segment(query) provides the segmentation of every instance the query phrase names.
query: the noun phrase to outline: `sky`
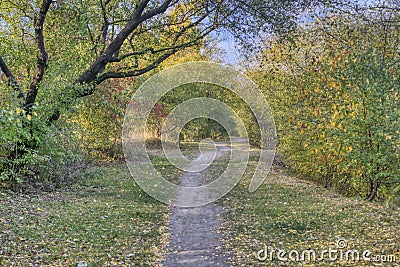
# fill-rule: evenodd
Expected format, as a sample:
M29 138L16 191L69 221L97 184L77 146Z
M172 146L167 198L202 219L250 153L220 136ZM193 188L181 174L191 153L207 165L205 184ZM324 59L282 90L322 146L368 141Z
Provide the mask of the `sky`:
M217 43L217 46L223 53L220 57L224 63L232 65L236 65L241 61L239 52L235 46L234 39L228 36L227 37Z

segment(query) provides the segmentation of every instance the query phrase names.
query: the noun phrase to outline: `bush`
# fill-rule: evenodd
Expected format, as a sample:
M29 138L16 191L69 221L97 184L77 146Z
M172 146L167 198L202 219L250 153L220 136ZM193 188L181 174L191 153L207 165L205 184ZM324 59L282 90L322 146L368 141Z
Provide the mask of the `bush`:
M66 149L59 131L55 126L51 126L46 123L45 116L42 117L37 114L44 114L42 107L35 105L30 112L24 110L19 108L20 104L13 93L8 92L8 94L2 95L2 108L0 114L0 187L16 190L32 187L38 187L44 189L51 189L65 183L68 183L76 177L83 163L82 157ZM7 87L1 88L7 93Z
M400 184L399 161L399 93L398 78L400 74L398 49L400 42L400 36L397 30L387 25L375 24L371 25L364 21L348 20L344 17L337 17L313 25L308 28L298 30L291 41L271 42L270 49L265 51L264 61L265 71L254 74L271 103L278 127L279 148L293 168L299 173L328 187L335 187L345 194L358 195L369 200L380 198L392 201L398 193Z

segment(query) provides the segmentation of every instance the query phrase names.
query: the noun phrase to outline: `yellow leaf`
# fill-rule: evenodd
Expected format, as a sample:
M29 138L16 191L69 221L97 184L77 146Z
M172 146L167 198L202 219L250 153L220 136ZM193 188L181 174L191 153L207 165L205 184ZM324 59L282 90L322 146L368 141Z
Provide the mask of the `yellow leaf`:
M335 111L335 112L332 118L334 120L339 116L339 112Z
M331 81L329 84L330 87L333 88L337 88L338 87L338 83L334 81Z
M31 119L31 115L29 113L27 116L27 120L30 121Z

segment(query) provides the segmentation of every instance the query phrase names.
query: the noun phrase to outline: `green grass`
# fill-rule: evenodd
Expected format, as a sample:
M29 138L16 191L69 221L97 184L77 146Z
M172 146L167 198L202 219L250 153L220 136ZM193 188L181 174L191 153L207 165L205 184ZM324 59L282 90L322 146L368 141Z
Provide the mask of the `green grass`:
M42 192L35 195L26 195L4 192L0 194L0 266L77 266L78 262L86 263L89 267L98 266L159 266L163 258L163 248L169 240L166 227L168 219L168 207L150 197L136 185L125 165L116 164L89 167L82 176L78 183L68 188L51 193ZM400 263L400 209L389 208L380 204L343 197L312 183L286 176L280 170L274 170L267 178L265 183L254 193L247 192L251 172L246 172L245 176L231 192L217 202L224 207L223 223L219 230L224 234L224 247L229 256L231 266L296 266L300 263L275 261L259 262L256 254L264 245L288 251L310 249L318 251L335 247L335 242L340 238L347 240L349 249L371 250L374 254L395 255ZM154 165L165 177L177 183L182 171L172 167L159 153L151 156ZM214 163L207 173L206 181L210 182L227 166L227 156ZM184 153L192 157L198 152L196 143L183 144ZM337 262L324 261L317 263L303 263L307 266L341 265ZM342 262L341 266L373 266L372 263L360 262L356 263ZM250 169L254 167L258 157L251 155L250 160ZM392 262L389 266L395 266Z
M113 166L92 167L86 171L78 184L62 191L51 193L41 193L37 195L21 195L9 193L2 193L0 197L0 244L0 266L76 266L79 261L92 266L157 266L162 259L161 250L166 241L166 232L165 227L168 217L168 207L150 197L137 186L124 165L111 165Z
M375 203L371 203L361 200L342 197L317 185L301 180L289 177L278 170L274 170L267 178L265 183L254 193L248 193L248 187L251 176L249 172L231 192L219 201L220 205L225 207L224 222L220 229L225 235L224 241L226 250L230 253L230 263L234 266L293 266L302 265L298 262L284 262L276 259L272 261L258 261L257 252L267 246L272 248L284 250L288 253L292 250L314 249L318 253L325 249L335 249L337 240L341 238L348 242L348 246L344 251L348 249L371 250L374 255L396 255L397 263L382 263L383 265L394 266L400 263L400 213L398 208L394 209ZM371 262L332 262L328 260L317 262L302 262L307 266L373 266ZM249 163L254 166L254 161Z
M159 266L163 258L163 248L168 240L168 236L166 227L169 213L168 206L152 198L139 188L130 174L125 164L115 163L89 167L81 176L77 184L52 193L42 192L35 194L19 194L8 192L0 192L0 266L77 266L78 262L86 263L89 267L100 266ZM149 149L155 152L151 157L154 166L165 177L176 183L183 172L173 166L160 154L161 144L156 139L148 142ZM194 143L183 143L182 147L184 155L191 157L198 153L198 145Z

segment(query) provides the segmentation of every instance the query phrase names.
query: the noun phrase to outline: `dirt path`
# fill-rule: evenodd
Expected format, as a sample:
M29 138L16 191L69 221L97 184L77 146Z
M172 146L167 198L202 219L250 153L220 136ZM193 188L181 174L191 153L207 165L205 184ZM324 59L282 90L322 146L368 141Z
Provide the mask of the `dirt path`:
M212 203L204 206L188 208L171 207L171 214L169 223L170 235L170 242L167 248L166 259L163 266L187 266L191 267L214 266L229 266L223 253L223 249L220 242L221 235L216 232L221 223L219 216L223 211L217 204ZM186 172L181 178L181 185L186 186L198 186L202 184L207 170L197 172ZM190 164L195 165L201 164L203 160L206 162L211 158L215 156L215 152L207 152L202 155L201 160L196 159ZM230 148L223 144L218 147L216 155L216 159L229 152ZM185 200L191 197L183 195L183 192L178 192L177 201L185 202Z

